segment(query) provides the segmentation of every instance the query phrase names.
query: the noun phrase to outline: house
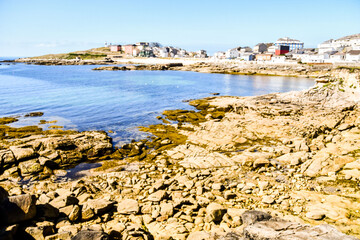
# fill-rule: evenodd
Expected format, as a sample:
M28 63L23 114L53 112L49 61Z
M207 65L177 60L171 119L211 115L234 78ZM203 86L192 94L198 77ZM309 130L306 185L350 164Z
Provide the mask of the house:
M262 43L260 43L256 45L253 49L254 52L257 53L262 53L266 52L268 48L266 44Z
M226 57L226 53L221 51L217 51L219 52L215 52L213 56L215 58L221 59L225 59Z
M277 46L289 46L289 50L291 51L297 49L302 49L304 47L304 43L298 40L289 38L290 37L286 37L284 38L280 38L276 41L274 45Z
M277 47L275 51L275 55L283 55L287 53L289 53L289 51L290 47L288 46L281 45L277 46Z
M257 54L255 57L256 60L259 61L270 61L272 57L272 54Z
M328 62L330 58L330 54L326 53L320 54L314 54L308 53L310 54L302 54L301 57L301 61L304 63L321 63Z
M138 56L139 54L142 50L140 50L140 49L135 47L133 50L132 55L133 56Z
M340 38L335 40L333 39L328 40L318 45L318 51L320 54L331 51L340 51L344 49L349 49L356 50L357 46L360 46L360 34L353 34L355 35L351 35Z
M345 57L346 61L351 62L360 62L360 50L352 50L348 52Z
M198 58L207 58L207 54L206 50L201 50L197 51L195 56L193 57Z
M252 53L242 53L241 55L240 53L239 59L245 61L251 61L255 59L255 55Z
M276 56L272 56L271 61L273 62L280 63L284 63L286 60L286 56L282 55L281 56L279 55L274 55Z
M277 48L277 46L273 45L271 46L269 46L267 50L268 53L273 53L274 54Z
M121 47L123 46L120 45L111 45L110 47L110 51L114 52L118 52L121 51Z
M232 48L234 49L230 49L226 51L225 56L226 59L234 59L239 57L240 56L240 52L236 49L238 48Z
M136 45L130 44L126 45L123 45L122 48L122 52L123 50L125 54L129 55L133 55L133 50L135 49Z
M246 46L245 47L241 47L237 48L241 50L238 50L241 52L239 53L253 52L253 51L250 47Z
M337 62L341 62L345 61L345 53L339 52L336 53L331 55L330 56L330 62L336 63Z

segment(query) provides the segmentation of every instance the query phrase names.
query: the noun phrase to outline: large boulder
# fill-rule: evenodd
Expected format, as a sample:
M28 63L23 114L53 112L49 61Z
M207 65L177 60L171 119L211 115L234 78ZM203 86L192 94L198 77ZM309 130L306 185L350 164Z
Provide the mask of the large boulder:
M226 212L226 209L221 205L217 203L211 203L207 206L206 211L206 221L211 222L211 221L215 222L219 222L223 219L222 218Z
M11 196L0 205L0 222L4 224L13 224L32 219L36 216L36 200L35 196L29 194L25 194L23 195Z
M242 221L243 223L247 225L253 224L259 221L266 221L270 219L271 219L272 216L270 214L263 212L255 210L248 210L250 211L246 211L241 215Z

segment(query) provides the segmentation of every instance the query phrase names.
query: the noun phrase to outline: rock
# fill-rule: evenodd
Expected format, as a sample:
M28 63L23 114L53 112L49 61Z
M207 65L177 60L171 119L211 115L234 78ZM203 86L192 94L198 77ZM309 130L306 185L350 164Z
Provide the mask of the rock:
M30 159L36 157L36 155L34 149L28 147L10 146L10 150L11 150L14 156L18 162L23 161L27 159Z
M36 216L36 200L35 196L28 194L23 195L13 196L10 197L0 205L0 213L1 217L0 222L7 224L13 224L32 219Z
M309 211L311 212L307 212L306 215L307 218L315 220L321 220L326 217L325 213L317 211Z
M164 190L160 190L158 191L153 193L148 196L147 200L150 201L155 202L159 202L167 198L168 196L167 192Z
M267 159L263 158L258 158L260 159L256 159L253 164L253 168L256 168L254 169L264 166L268 166L270 163L271 162Z
M109 238L107 234L101 231L94 231L84 230L79 232L71 239L74 240L108 240Z
M59 233L51 235L45 237L45 240L71 240L71 233L69 232L59 232Z
M1 165L0 165L1 167L5 167L5 166L7 167L12 165L15 164L16 160L11 150L7 149L5 150L0 150L0 158L2 161L1 160Z
M15 224L10 226L4 227L0 227L0 239L3 240L11 240L16 239L16 235L18 231L19 225L17 224Z
M249 211L245 211L241 216L242 220L242 222L247 225L253 224L259 221L265 221L271 219L271 215L267 213L255 210L247 210Z
M262 202L268 204L272 204L276 201L275 200L273 197L269 196L265 196L262 198Z
M55 233L54 228L54 224L50 222L40 222L36 224L38 226L34 227L29 227L25 228L25 232L35 239L38 240L44 240L46 236L51 235Z
M74 205L78 204L79 200L75 197L71 196L60 196L52 200L49 204L58 209L66 206L73 205Z
M206 218L207 222L211 222L211 221L215 222L219 222L221 221L223 216L226 212L226 209L221 205L217 203L211 203L207 206L206 211Z
M212 189L215 190L221 191L225 189L224 188L223 184L219 183L213 183L212 185Z
M194 232L190 233L187 239L188 240L207 240L211 239L211 235L208 233L204 231L200 231L198 232Z
M0 205L4 202L8 200L8 196L9 196L8 192L2 187L0 185Z
M166 203L162 202L160 205L160 214L163 216L171 217L174 213L174 208L172 203Z
M53 218L57 218L59 215L59 210L51 205L47 203L45 204L41 204L36 206L37 211L37 215L38 217Z
M33 174L41 172L43 170L43 166L41 166L39 162L36 160L27 160L29 161L21 162L20 162L18 166L20 170L22 175L33 175Z
M233 192L229 190L224 193L224 197L227 201L228 200L236 198L237 195Z
M99 216L99 215L103 215L105 213L109 211L113 208L115 202L104 199L90 199L83 205L88 205L86 206L92 209L93 209L94 213Z
M246 239L261 240L259 239L274 240L287 240L300 239L323 240L356 240L357 238L343 234L330 225L320 225L312 227L308 225L302 225L298 223L289 222L282 220L272 220L267 221L263 221L257 222L244 228L244 238Z
M81 218L83 221L87 221L93 218L95 215L94 211L89 206L85 205L84 205L81 212Z
M140 209L139 210L139 205L137 201L136 200L128 199L124 199L118 203L117 211L121 214L136 214L138 213Z

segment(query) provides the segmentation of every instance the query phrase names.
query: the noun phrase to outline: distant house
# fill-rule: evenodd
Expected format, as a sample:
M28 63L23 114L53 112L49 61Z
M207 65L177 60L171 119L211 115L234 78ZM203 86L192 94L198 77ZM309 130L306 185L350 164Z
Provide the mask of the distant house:
M253 51L250 47L246 46L244 47L240 47L240 51L239 49L240 53L252 52Z
M352 50L347 53L346 54L346 61L351 62L360 62L360 50Z
M120 45L111 45L110 47L110 51L114 52L118 52L121 51L121 47L123 46Z
M330 54L326 53L322 54L302 54L301 57L301 61L305 63L321 63L328 62L330 58Z
M255 55L252 53L244 53L240 54L240 55L238 59L245 61L251 61L255 59Z
M125 54L129 55L133 55L133 50L135 49L136 45L130 44L126 45L124 45L122 46L122 50L123 50Z
M277 48L277 46L273 45L271 46L269 46L267 50L268 53L273 53L274 54Z
M217 51L219 52L215 52L213 56L215 58L222 59L226 58L226 53L221 51Z
M226 51L225 56L228 59L235 59L239 57L240 56L240 52L236 49L238 48L232 48L234 49L230 49Z
M272 57L272 54L257 54L255 57L256 60L259 61L270 61Z
M346 53L338 52L337 53L330 55L330 62L336 63L334 62L341 62L345 61L345 54Z
M206 50L201 50L197 51L195 56L193 57L198 58L207 58L207 54Z
M266 44L262 43L260 43L256 45L253 49L254 52L257 53L261 53L266 52L268 48Z
M286 37L284 38L280 38L276 41L274 45L277 46L289 46L289 50L291 51L297 49L302 49L304 47L304 43L298 40L289 38L290 37Z
M275 55L283 55L287 53L289 53L290 49L290 47L288 46L279 45L279 47L278 45L275 51Z
M276 56L272 56L271 61L273 62L280 63L284 63L286 60L286 56L282 55L274 55Z

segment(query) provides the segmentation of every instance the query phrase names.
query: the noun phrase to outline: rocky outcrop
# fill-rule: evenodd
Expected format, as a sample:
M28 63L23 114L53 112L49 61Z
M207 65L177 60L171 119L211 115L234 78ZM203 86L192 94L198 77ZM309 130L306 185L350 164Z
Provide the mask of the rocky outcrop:
M0 150L0 157L1 161L0 170L4 173L0 176L4 179L4 178L21 176L44 177L51 175L53 170L70 166L83 161L96 159L112 153L112 144L110 139L105 132L84 132L61 135L36 135L19 139L11 142L12 145L8 149Z

